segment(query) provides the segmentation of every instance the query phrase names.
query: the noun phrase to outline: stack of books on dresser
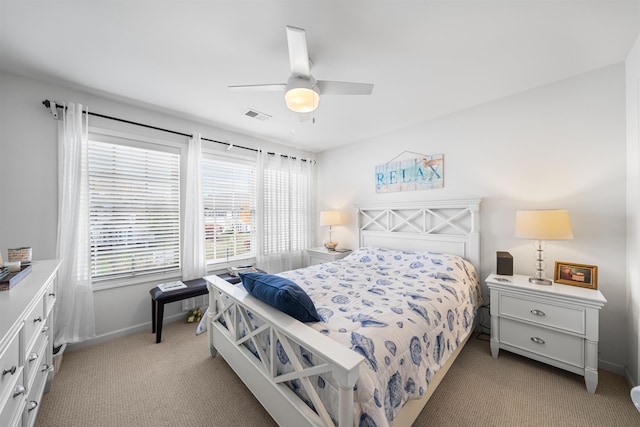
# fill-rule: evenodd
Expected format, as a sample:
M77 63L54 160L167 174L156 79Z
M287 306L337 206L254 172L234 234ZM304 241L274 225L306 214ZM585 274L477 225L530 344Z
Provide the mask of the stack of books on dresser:
M237 277L239 272L240 273L246 273L257 272L257 269L253 266L236 266L234 267L230 267L227 269L229 274L232 276Z
M24 264L20 266L20 270L16 271L12 271L8 268L0 265L0 291L5 291L9 290L15 286L19 282L31 272L32 267L30 263L28 264Z

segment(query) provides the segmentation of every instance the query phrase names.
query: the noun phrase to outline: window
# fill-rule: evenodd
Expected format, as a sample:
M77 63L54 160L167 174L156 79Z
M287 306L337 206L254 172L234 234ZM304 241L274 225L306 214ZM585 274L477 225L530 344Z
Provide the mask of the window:
M180 270L180 157L177 153L162 151L152 144L134 146L90 140L88 148L89 202L91 258L91 274L93 279L105 279L176 270Z
M204 158L202 162L202 186L205 221L205 247L207 264L255 257L255 249L256 243L255 232L256 178L256 167L254 162L245 162L239 159L227 158Z
M277 165L273 164L265 167L263 188L264 194L264 211L263 215L264 227L263 250L265 255L270 255L294 251L300 251L308 247L309 238L310 196L310 171L309 166L299 161L288 160L292 165Z

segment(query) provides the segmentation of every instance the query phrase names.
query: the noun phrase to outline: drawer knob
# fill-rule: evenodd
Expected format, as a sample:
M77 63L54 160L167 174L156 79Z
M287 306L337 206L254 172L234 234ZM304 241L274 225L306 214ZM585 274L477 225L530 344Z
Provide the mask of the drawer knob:
M38 354L34 352L29 355L28 360L30 362L37 360L39 356L38 355Z
M14 375L16 371L16 367L15 365L8 369L3 370L2 375L3 376L7 374L9 374Z
M55 293L49 293L48 295L51 297L55 297Z
M35 409L38 405L38 402L34 401L30 401L29 404L27 411L30 412Z
M17 385L14 390L13 397L14 398L19 397L17 396L23 395L26 391L25 387L22 385Z
M41 372L46 372L50 370L50 366L47 364L43 364L42 367Z
M531 337L531 341L538 344L545 344L545 341L542 339L538 337Z
M44 333L48 331L49 329L49 327L45 325L42 330L41 332Z
M42 317L38 317L38 318L33 319L33 323L40 322L42 322Z
M533 310L531 310L531 312L533 315L540 316L544 316L546 315L543 311L535 309Z

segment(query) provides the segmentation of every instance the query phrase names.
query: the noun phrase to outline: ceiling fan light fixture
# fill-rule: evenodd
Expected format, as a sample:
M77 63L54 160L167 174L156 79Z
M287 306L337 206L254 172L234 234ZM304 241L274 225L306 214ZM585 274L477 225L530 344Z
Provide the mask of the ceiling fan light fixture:
M291 76L287 83L285 95L285 103L290 110L300 113L307 113L313 111L318 108L320 96L315 84L315 80L309 79L299 76Z
M286 83L241 85L228 86L230 89L248 91L256 90L267 91L284 91L285 104L292 111L298 113L310 113L317 109L320 99L320 94L325 95L371 95L374 84L323 80L318 82L310 73L312 63L309 57L304 29L290 26L286 26L288 48L291 73Z

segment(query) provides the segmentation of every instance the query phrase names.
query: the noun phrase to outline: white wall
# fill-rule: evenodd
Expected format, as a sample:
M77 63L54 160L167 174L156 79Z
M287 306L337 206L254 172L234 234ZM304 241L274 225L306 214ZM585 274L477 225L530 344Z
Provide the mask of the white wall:
M57 213L57 123L42 105L43 99L81 103L88 106L91 111L186 133L197 131L204 137L252 148L258 147L309 158L307 153L171 115L148 107L101 96L0 71L0 182L2 186L0 205L0 250L6 259L6 248L22 246L32 246L34 261L56 257ZM96 331L99 340L145 328L150 329L151 313L149 290L158 283L156 282L95 291ZM102 119L90 118L90 125L165 139L187 141L187 138ZM166 306L165 319L181 315L181 303L174 303ZM203 146L219 146L204 141Z
M509 251L514 257L514 272L529 275L533 273L533 242L513 238L514 213L517 209L564 208L570 211L575 240L547 242L547 277L553 277L554 260L597 265L599 288L608 301L600 316L600 367L622 373L626 362L625 282L626 278L625 233L625 89L624 64L618 64L559 82L343 147L318 154L318 209L333 208L348 212L351 216L349 225L334 227L334 238L343 247L355 247L356 240L353 204L360 201L406 201L457 196L480 196L483 200L481 206L481 278L495 271L495 253L500 250ZM388 162L404 150L426 154L445 153L445 189L385 194L375 194L374 166Z
M627 376L632 384L636 385L640 383L640 362L639 358L640 348L639 336L640 332L640 263L639 259L640 229L640 177L639 173L640 163L640 124L639 119L640 111L638 107L640 102L640 36L636 41L627 58L626 64L627 152L627 250L627 305L626 309L627 319Z
M546 253L548 258L547 276L553 276L553 261L557 260L597 265L599 269L599 288L609 301L601 313L601 366L621 373L628 357L635 365L628 370L631 377L637 378L638 367L637 354L638 305L626 301L625 219L627 214L637 215L634 206L628 213L625 207L625 68L619 64L364 141L321 153L318 157L318 209L335 208L351 214L349 225L334 227L334 238L344 247L355 247L355 222L352 205L359 201L395 201L470 195L482 197L482 277L495 270L495 251L505 250L514 254L514 268L517 273L531 274L533 258L531 243L513 238L513 218L515 209L540 208L566 208L570 211L575 237L573 241L549 242ZM272 149L272 144L139 106L28 78L0 72L0 179L3 197L0 203L0 249L5 256L7 247L29 245L34 248L34 260L55 257L57 213L56 123L41 105L43 98L79 102L90 106L93 111L187 132L200 131L203 136L252 147L260 146ZM375 195L373 166L390 161L404 150L428 154L445 153L445 189ZM97 333L102 337L108 337L150 325L149 290L155 284L144 284L95 292ZM625 312L628 308L632 314L628 320L635 329L626 334ZM167 309L166 316L179 315L179 304ZM627 338L634 348L626 349ZM637 279L633 292L638 293Z

